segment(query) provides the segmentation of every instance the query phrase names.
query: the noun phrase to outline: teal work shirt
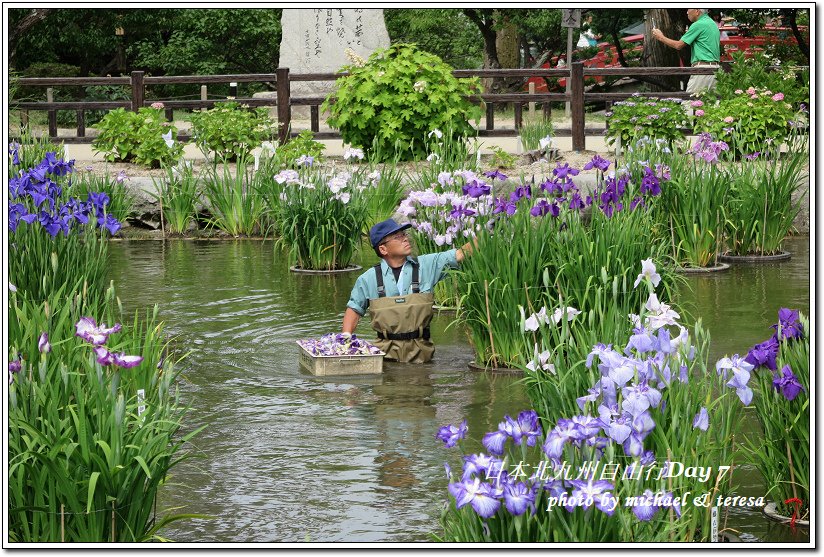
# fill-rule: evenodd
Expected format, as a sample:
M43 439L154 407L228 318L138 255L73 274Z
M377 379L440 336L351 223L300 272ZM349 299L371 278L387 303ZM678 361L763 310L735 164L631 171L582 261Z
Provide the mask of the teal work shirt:
M686 33L681 37L681 41L691 46L691 63L702 61L705 62L719 62L720 58L720 32L715 22L706 14L704 14L694 22L690 26Z
M422 255L417 258L419 269L419 288L421 293L432 292L435 284L445 277L445 268L458 268L455 248L439 253ZM347 306L352 309L361 316L365 315L368 307L368 300L378 297L377 283L374 268L370 268L359 276L352 290ZM381 260L381 266L386 296L396 296L407 295L411 293L412 269L411 257L408 257L402 268L399 281L403 287L404 292L400 292L392 270L385 260Z

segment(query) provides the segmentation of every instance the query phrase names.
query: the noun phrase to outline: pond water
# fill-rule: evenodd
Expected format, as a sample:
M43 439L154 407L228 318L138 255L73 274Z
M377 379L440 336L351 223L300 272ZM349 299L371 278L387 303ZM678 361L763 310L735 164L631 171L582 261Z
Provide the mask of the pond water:
M178 542L427 542L436 530L440 506L447 500L444 460L454 461L457 449L447 450L434 436L439 426L467 418L471 436L495 429L505 413L514 414L531 406L516 377L473 372L466 367L474 354L459 326L449 326L453 316L436 315L431 331L437 350L433 363L415 366L386 363L383 375L342 378L318 378L299 369L295 341L339 330L344 307L357 272L328 277L290 274L284 254L275 252L270 241L112 241L110 275L127 312L156 304L177 349L190 350L180 387L190 408L185 430L209 424L190 446L198 456L178 464L159 498L158 510L181 506L178 512L205 513L213 519L180 521L169 526L162 534ZM692 291L686 294L712 334L712 358L743 351L768 336L780 306L809 310L809 239L797 238L786 242L794 257L786 262L732 268L724 273L688 278ZM746 540L805 541L804 533L768 523L758 512L738 511L729 515L727 526L743 533ZM764 489L756 473L746 470L738 478L742 495L763 495ZM363 319L356 332L368 338L368 322ZM363 265L374 264L375 255L365 252Z

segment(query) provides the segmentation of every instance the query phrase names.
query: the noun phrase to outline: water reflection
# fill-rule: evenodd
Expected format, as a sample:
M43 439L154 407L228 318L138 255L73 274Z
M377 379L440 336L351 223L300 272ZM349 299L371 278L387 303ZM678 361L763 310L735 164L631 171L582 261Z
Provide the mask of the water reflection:
M209 425L193 442L197 456L176 467L160 498L159 508L181 507L180 511L214 515L212 520L191 520L170 525L164 535L185 542L426 541L436 528L440 503L446 499L444 461L458 468L457 449L445 451L433 435L441 425L467 419L473 436L496 428L503 415L530 407L517 377L479 373L466 369L474 355L463 330L450 325L452 315L435 315L431 332L437 347L434 362L416 366L387 363L381 376L323 378L310 375L298 367L296 339L318 336L339 329L343 309L357 274L317 276L290 274L284 254L275 251L269 241L183 241L111 243L111 274L127 313L157 303L168 332L182 351L193 349L180 388L191 408L185 430ZM789 243L795 258L780 264L732 269L728 274L688 278L697 309L713 336L712 357L742 351L766 337L780 305L809 311L809 241L802 239ZM768 524L758 513L731 512L727 525L758 539L792 541L786 527ZM741 495L762 495L764 490L756 473L743 474ZM361 320L357 333L369 337L368 320ZM372 265L374 257L366 251L362 265Z

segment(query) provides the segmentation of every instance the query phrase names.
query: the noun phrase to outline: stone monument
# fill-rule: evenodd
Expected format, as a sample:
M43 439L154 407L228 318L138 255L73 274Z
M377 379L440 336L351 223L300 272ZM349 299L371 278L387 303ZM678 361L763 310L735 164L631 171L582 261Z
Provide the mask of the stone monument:
M311 73L331 73L339 71L341 66L353 63L344 53L348 47L356 54L365 59L376 49L389 47L390 43L382 9L283 9L281 22L282 32L279 67L290 69L290 74ZM335 89L335 81L317 81L301 82L291 82L291 96L325 96ZM309 118L309 106L292 106L292 118Z

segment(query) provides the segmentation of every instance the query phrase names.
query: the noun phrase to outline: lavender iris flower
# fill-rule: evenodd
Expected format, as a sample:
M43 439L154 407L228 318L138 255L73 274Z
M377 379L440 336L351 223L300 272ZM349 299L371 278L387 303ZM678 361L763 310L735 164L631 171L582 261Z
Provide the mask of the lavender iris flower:
M493 208L492 214L497 214L503 212L505 212L508 216L512 216L517 211L517 207L514 202L508 201L504 198L496 198Z
M736 393L743 404L747 405L751 402L753 394L751 389L747 386L750 376L750 372L754 369L753 365L747 362L736 353L732 358L723 358L716 363L716 368L719 375L723 373L725 381L728 376L728 370L733 371L733 377L726 385L736 389Z
M99 327L93 318L89 317L82 317L76 324L76 332L75 336L77 336L96 346L103 345L108 339L108 335L121 331L121 325L118 323L108 329L103 322Z
M630 425L631 421L631 416L626 414L620 416L611 422L610 423L606 431L610 438L612 438L615 442L620 444L625 442L632 432L632 429Z
M533 410L519 412L517 420L513 420L506 415L506 419L511 423L511 435L515 445L521 445L522 439L526 439L527 446L535 446L538 439L542 434L542 430L539 421L538 414Z
M744 360L756 367L764 366L772 371L776 371L777 367L776 360L779 350L779 346L777 336L775 335L765 341L756 345L750 350Z
M517 187L510 195L510 201L514 203L518 201L523 198L531 199L532 195L531 185L526 184Z
M697 428L703 431L707 431L709 426L709 418L707 410L705 407L701 407L700 411L696 415L692 423L693 429Z
M457 442L465 437L467 430L467 421L465 420L457 427L451 424L446 426L441 427L436 436L436 438L440 439L445 443L445 447L450 448L456 445Z
M523 482L516 483L507 485L503 489L503 495L506 509L513 515L516 516L523 514L529 508L534 510L535 492Z
M580 440L584 438L582 434L580 426L571 420L564 419L560 419L554 429L550 431L542 448L545 454L550 458L560 458L563 453L563 449L566 442L570 440Z
M639 433L633 431L623 443L623 448L626 455L634 457L639 457L644 453L643 440L643 436Z
M659 510L658 506L654 505L654 494L650 489L645 490L643 495L635 498L633 508L633 512L639 521L647 522L651 520Z
M594 437L600 432L604 425L600 419L585 415L579 415L571 417L571 421L579 426L579 430L582 437L588 439Z
M584 202L578 192L574 192L569 201L569 210L579 210L584 208L585 206Z
M580 171L577 169L570 167L568 163L558 164L554 170L553 168L553 175L562 180L569 180L569 177L578 175Z
M493 456L488 456L483 453L464 456L464 462L462 475L462 479L465 480L473 475L488 472L501 464L501 461Z
M589 479L588 481L576 480L572 480L570 483L573 488L572 495L577 501L579 501L585 510L589 508L586 501L593 501L598 509L610 516L614 513L614 507L609 503L612 499L610 491L615 488L612 483L602 480L596 481ZM571 512L575 507L566 505L566 509Z
M655 454L651 451L644 451L639 459L639 463L644 466L647 466L655 462Z
M505 443L509 435L507 431L502 428L509 425L504 422L500 422L498 431L490 432L485 434L482 441L483 445L491 454L502 455L503 453Z
M51 346L49 342L49 337L47 332L42 332L38 340L38 349L40 353L49 353L51 350Z
M494 515L500 506L500 500L494 497L493 487L486 483L481 483L479 478L474 478L474 480L468 480L457 483L449 484L449 490L456 499L456 508L459 509L469 503L478 515L484 518L489 518Z
M789 365L785 365L780 372L780 376L776 375L773 381L773 387L783 396L789 401L794 400L802 390L806 392L806 391L792 371Z

